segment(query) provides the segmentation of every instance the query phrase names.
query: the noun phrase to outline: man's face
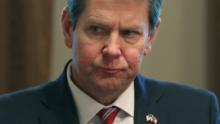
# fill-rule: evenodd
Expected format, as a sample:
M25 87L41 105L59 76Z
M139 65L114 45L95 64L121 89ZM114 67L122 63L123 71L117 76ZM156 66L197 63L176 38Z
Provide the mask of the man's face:
M94 90L104 91L107 92L117 91L117 90L121 91L125 90L134 79L139 70L144 55L146 55L149 51L151 46L151 42L148 32L149 28L148 13L148 6L145 0L87 0L85 9L84 10L79 17L75 29L74 29L71 41L66 42L71 42L71 46L73 50L73 63L72 67L73 77L72 77L76 84L86 92L91 92Z

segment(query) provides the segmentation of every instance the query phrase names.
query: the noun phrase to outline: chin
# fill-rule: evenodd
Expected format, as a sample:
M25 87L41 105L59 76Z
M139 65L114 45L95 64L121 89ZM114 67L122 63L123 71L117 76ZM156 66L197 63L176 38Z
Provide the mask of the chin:
M126 81L118 79L112 78L110 78L108 79L97 80L96 82L96 85L98 85L99 89L105 91L105 92L108 91L115 91L127 88L130 84L131 82L132 81L127 82L129 81Z

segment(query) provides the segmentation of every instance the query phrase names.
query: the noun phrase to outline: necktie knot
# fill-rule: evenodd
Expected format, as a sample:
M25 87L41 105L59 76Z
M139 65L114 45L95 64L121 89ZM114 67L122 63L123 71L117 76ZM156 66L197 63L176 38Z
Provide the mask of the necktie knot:
M103 108L103 109L99 111L98 115L100 118L103 124L113 124L113 122L117 114L120 110L119 108L115 107L110 107L108 108Z

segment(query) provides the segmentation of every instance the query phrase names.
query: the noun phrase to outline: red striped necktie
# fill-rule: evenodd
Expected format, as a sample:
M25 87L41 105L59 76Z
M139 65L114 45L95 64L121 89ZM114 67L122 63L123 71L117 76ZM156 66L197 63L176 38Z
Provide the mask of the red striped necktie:
M111 107L107 108L103 108L103 109L99 111L98 115L100 118L102 122L102 124L113 124L113 122L117 114L120 110L119 108L115 107Z

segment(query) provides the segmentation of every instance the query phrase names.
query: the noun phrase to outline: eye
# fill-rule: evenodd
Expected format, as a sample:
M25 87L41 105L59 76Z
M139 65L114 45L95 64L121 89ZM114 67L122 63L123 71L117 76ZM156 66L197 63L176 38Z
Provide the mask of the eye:
M86 28L86 33L88 37L94 40L100 40L104 38L108 35L108 30L103 27L104 26L95 25L91 25Z
M137 36L141 34L137 31L129 30L125 30L121 32L123 33L121 34L125 37L130 38L138 37Z
M138 42L141 36L141 32L134 30L125 30L121 32L121 34L125 41L132 44Z
M90 26L89 28L89 32L95 34L100 34L105 32L106 31L102 28L98 26Z

